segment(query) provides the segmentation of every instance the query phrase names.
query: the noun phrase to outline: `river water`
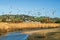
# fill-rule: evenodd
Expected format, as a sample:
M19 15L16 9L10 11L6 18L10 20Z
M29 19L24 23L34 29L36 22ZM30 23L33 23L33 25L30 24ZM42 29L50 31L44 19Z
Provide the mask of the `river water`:
M22 34L19 32L13 32L9 33L7 35L1 36L0 35L0 40L27 40L28 39L28 35L26 34Z

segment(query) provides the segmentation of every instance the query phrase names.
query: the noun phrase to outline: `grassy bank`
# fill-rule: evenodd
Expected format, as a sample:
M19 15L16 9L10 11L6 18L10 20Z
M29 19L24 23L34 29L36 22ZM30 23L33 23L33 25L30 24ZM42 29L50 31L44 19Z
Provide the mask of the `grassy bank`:
M36 31L32 33L32 31L28 32L29 35L30 33L28 40L60 40L60 30L59 32L60 28L56 29L48 29ZM24 33L27 34L27 32Z
M25 30L32 30L37 29L50 28L56 28L60 27L60 24L54 23L45 23L33 22L28 22L16 23L5 23L7 22L3 23L5 22L0 22L0 35L8 32L20 31Z
M36 33L29 36L28 40L60 40L60 32L50 32L45 35L43 34L38 34Z

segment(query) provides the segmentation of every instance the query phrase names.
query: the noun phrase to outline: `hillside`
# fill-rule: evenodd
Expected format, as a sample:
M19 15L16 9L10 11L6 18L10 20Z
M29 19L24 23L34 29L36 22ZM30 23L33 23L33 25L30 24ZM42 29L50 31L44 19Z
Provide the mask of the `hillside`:
M60 23L60 18L54 17L56 18L52 18L43 16L38 17L26 15L0 15L0 22L13 22L11 23L16 22L14 23L23 22L35 22L48 23Z

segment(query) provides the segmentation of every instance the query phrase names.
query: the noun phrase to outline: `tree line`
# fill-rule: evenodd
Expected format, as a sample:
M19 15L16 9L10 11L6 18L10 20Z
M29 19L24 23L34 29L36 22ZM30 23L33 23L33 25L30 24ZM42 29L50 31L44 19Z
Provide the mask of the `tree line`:
M17 23L20 22L35 22L48 23L60 23L60 18L52 18L43 16L39 17L37 17L26 15L0 15L0 22L13 22Z

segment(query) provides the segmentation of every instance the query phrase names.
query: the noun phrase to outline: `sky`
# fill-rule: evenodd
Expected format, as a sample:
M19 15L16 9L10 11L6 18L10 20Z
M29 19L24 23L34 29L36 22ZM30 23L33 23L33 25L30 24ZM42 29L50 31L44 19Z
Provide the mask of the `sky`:
M28 15L26 14L32 15L28 13L30 13L30 10L33 14L33 15L41 16L45 16L56 17L60 17L60 0L0 0L0 15L5 14L9 14L7 13L11 12L11 14L18 14L16 13L21 14L25 14ZM38 10L41 14L39 15L37 13ZM52 14L53 12L54 10L54 14Z

